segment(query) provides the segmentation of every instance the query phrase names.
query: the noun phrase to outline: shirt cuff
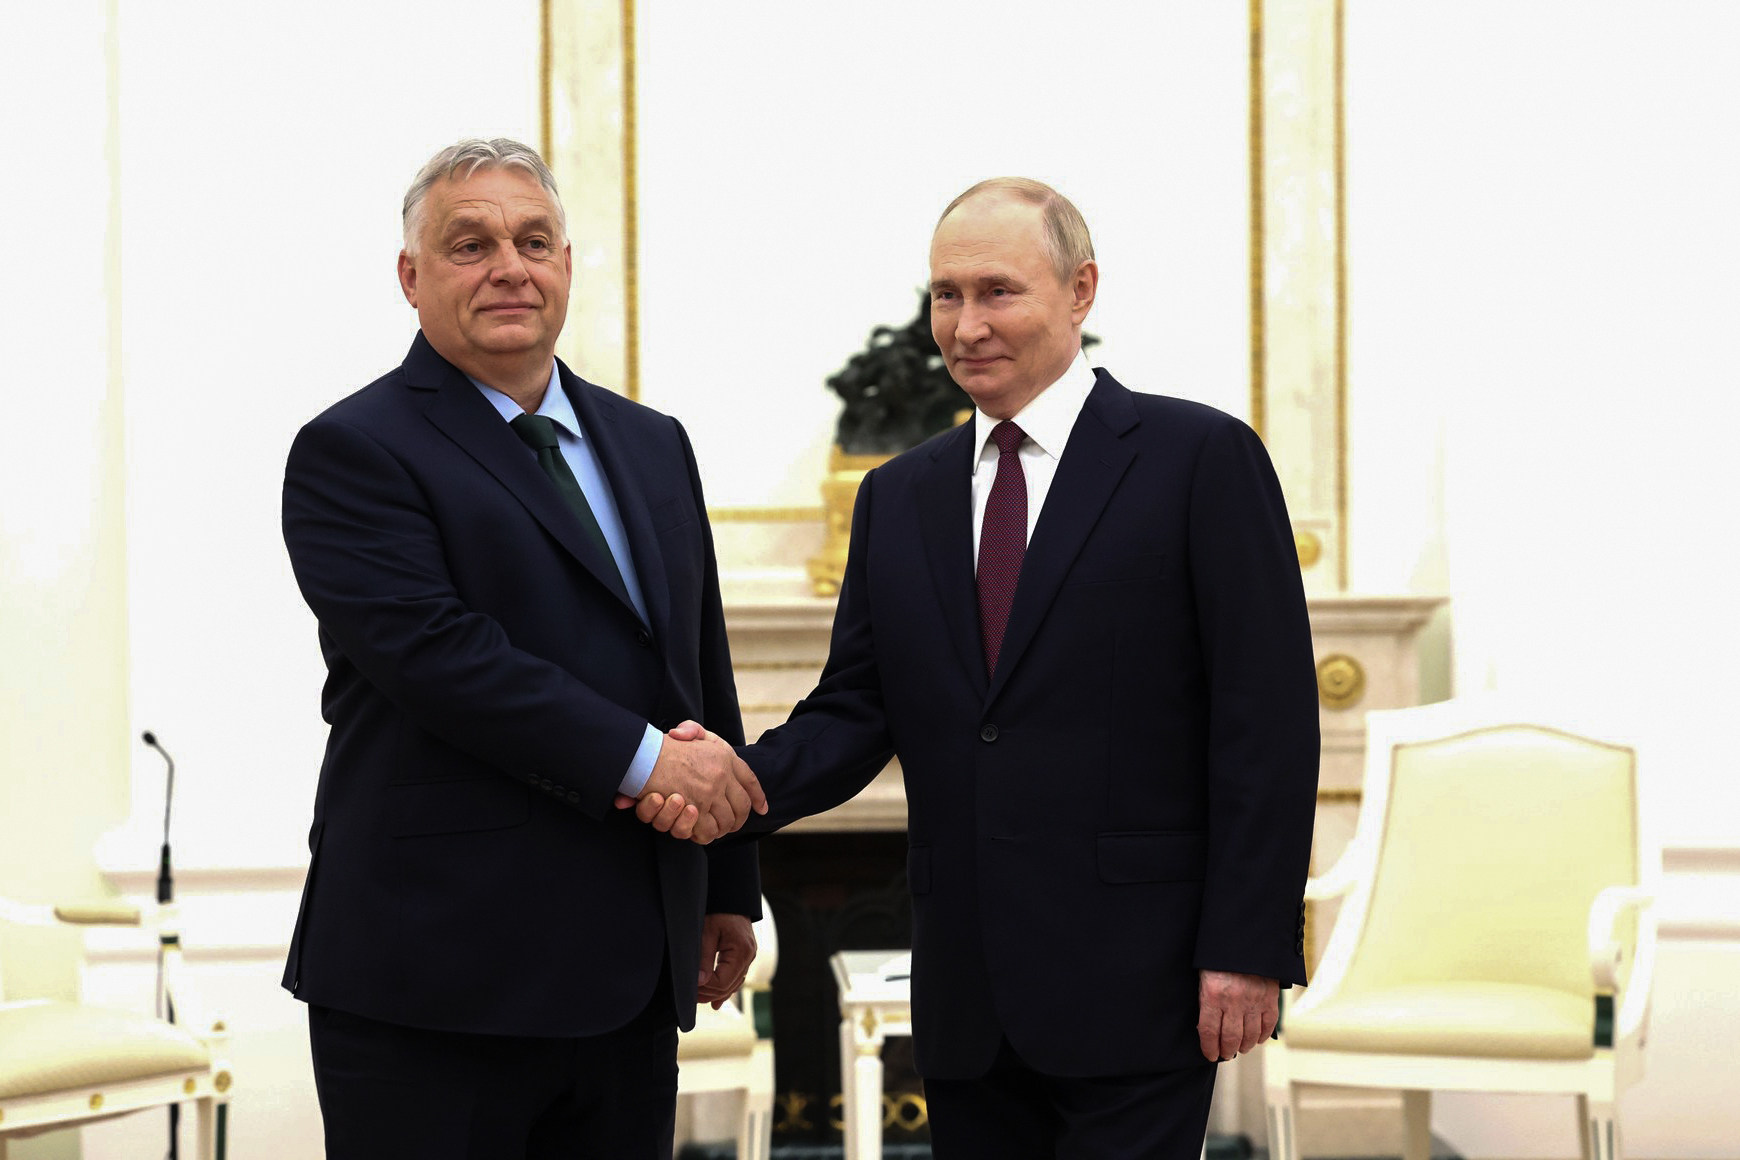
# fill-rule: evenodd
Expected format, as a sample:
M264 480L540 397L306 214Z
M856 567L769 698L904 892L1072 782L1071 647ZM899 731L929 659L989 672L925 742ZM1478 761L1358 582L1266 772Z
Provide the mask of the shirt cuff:
M644 788L656 763L665 735L649 723L642 741L619 786L619 792L630 797L638 797Z

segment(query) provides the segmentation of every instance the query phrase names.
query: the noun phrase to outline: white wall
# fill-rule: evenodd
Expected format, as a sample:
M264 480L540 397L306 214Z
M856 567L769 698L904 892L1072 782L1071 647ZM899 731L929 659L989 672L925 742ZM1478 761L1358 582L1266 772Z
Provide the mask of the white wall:
M37 901L94 894L101 888L90 846L125 810L126 692L120 397L112 356L115 316L110 164L106 147L112 112L111 60L105 55L105 0L45 6L28 22L0 13L0 39L7 47L0 73L0 132L9 156L0 185L0 221L5 221L7 275L0 282L0 341L6 376L0 434L0 894ZM0 933L0 967L7 995L71 998L77 991L77 940L53 932L10 929ZM11 1153L22 1160L76 1156L75 1142L64 1137L40 1139Z
M1721 2L1546 4L1438 0L1421 4L1350 3L1347 18L1348 191L1352 425L1352 561L1357 589L1405 589L1442 575L1451 600L1456 688L1548 689L1637 719L1646 799L1671 850L1664 945L1649 1077L1626 1105L1634 1156L1730 1156L1740 1114L1727 1097L1740 999L1713 991L1708 980L1740 966L1740 773L1727 728L1740 693L1731 602L1740 465L1732 451L1740 389L1731 343L1740 309L1740 151L1740 7ZM1467 1097L1440 1101L1435 1130L1470 1157L1572 1155L1575 1144L1568 1107Z
M174 4L121 5L123 277L132 702L135 725L155 730L178 760L177 850L188 864L293 866L301 861L325 733L317 701L323 672L312 622L295 588L280 538L278 508L284 458L295 430L323 408L398 364L417 326L396 282L400 201L411 177L432 152L462 136L507 134L536 144L539 130L537 0L490 5L487 16L466 0L358 4L321 0L291 6L241 7L218 0L179 0ZM134 767L147 818L161 782L155 756L138 749ZM118 859L141 835L129 833L109 848Z
M937 215L954 195L981 178L1011 173L1049 180L1077 202L1094 234L1102 271L1099 302L1086 327L1106 341L1091 356L1135 389L1201 399L1243 416L1248 409L1246 18L1244 5L1127 0L1063 7L1041 0L1013 0L999 6L914 0L847 6L776 0L719 5L640 0L639 25L642 399L679 415L690 429L712 505L814 505L840 404L823 382L865 344L872 325L907 323L928 277L928 239Z

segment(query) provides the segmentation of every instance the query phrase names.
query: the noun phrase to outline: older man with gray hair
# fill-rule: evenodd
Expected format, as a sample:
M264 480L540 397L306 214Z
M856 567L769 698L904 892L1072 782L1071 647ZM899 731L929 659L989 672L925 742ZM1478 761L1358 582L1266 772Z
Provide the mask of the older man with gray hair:
M724 742L742 740L714 557L695 459L680 423L582 380L554 357L573 272L563 213L551 171L531 148L503 139L463 141L435 155L407 192L398 278L421 327L400 367L327 409L299 432L289 455L283 494L283 534L329 670L321 707L331 730L314 805L310 869L283 983L307 1004L328 1160L671 1156L677 1027L692 1025L697 1000L718 1002L735 990L753 956L759 885L753 846L703 848L659 834L611 808L615 794L682 799L703 840L734 829L765 803L754 777ZM703 722L716 737L684 743L664 732L687 717Z
M1274 1029L1280 984L1304 982L1302 898L1311 839L1319 743L1312 645L1302 584L1282 492L1261 441L1242 421L1191 401L1134 391L1083 357L1080 332L1097 296L1099 268L1082 214L1056 189L1028 178L991 178L955 197L934 228L929 255L932 331L950 374L976 404L974 418L867 473L858 493L829 659L817 688L743 754L769 788L775 808L749 826L767 830L849 799L897 754L908 801L907 881L913 897L912 1038L937 1160L1190 1160L1201 1150L1217 1063L1253 1049ZM699 821L653 795L618 803L679 837Z

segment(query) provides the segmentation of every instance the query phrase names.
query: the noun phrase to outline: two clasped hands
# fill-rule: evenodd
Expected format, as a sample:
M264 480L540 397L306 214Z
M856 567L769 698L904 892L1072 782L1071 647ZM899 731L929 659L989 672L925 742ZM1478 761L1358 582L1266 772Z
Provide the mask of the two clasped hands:
M727 742L690 720L668 731L654 767L638 799L619 793L614 801L618 809L634 809L637 817L660 831L703 845L740 828L751 813L766 814L769 806L757 778Z

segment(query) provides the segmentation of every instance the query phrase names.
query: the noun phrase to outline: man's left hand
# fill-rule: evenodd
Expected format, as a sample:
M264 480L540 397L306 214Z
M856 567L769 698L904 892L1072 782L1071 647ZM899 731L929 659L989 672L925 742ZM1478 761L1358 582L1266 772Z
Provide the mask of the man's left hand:
M1224 1062L1252 1049L1273 1032L1278 1019L1278 983L1275 979L1241 973L1201 970L1199 993L1200 1010L1198 1028L1201 1051L1209 1061Z
M705 915L702 936L698 999L717 1009L740 988L749 967L757 952L757 944L750 918L740 915L720 913Z

